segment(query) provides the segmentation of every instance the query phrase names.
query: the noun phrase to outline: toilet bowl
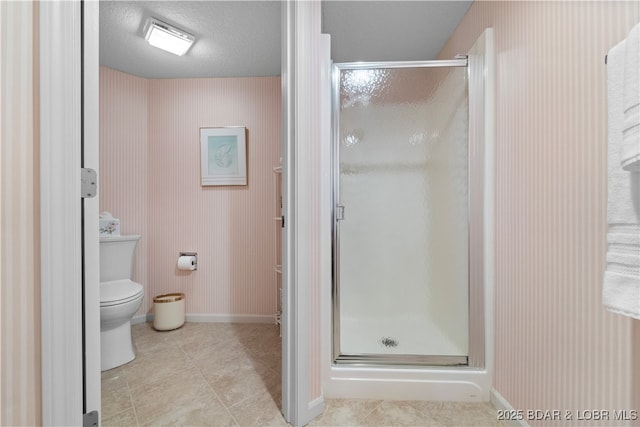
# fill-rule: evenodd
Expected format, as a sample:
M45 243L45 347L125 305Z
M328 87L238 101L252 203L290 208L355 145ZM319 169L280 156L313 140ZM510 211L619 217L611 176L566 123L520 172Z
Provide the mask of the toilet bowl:
M101 343L101 371L111 369L129 362L135 358L135 350L133 346L131 335L131 319L140 306L143 298L143 289L141 285L130 280L120 280L101 283L100 294L101 294L100 309Z
M101 367L102 371L115 368L131 361L135 358L135 351L131 336L131 319L140 306L144 295L143 286L131 280L133 265L133 257L140 235L130 235L128 236L118 236L100 237L100 315Z

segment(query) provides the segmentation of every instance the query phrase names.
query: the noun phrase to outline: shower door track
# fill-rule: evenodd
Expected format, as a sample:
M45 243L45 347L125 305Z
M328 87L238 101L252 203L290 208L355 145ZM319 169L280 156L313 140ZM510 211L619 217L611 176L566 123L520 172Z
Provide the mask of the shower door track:
M417 366L421 365L426 366L468 366L468 356L419 355L395 354L354 354L350 355L339 355L335 357L334 362L339 364L358 365L382 365Z
M342 354L340 350L340 303L339 299L340 243L339 221L343 219L344 207L340 205L339 194L339 132L338 119L340 108L340 70L369 69L426 68L441 67L469 67L469 58L465 55L457 55L456 59L448 60L386 62L368 62L338 63L333 65L332 82L332 120L333 124L332 135L332 181L332 269L333 273L332 296L332 345L333 363L344 365L357 365L370 366L374 365L449 367L459 367L480 368L484 363L483 346L478 346L482 354L472 354L474 346L470 347L468 355L425 355L403 354ZM467 71L467 86L469 93L469 113L468 126L471 126L471 82ZM484 337L471 336L472 332L478 328L470 328L469 342L477 342ZM470 311L469 322L474 320ZM468 140L468 150L472 141ZM467 282L471 287L471 279ZM471 138L470 131L467 138ZM479 322L483 321L482 315Z

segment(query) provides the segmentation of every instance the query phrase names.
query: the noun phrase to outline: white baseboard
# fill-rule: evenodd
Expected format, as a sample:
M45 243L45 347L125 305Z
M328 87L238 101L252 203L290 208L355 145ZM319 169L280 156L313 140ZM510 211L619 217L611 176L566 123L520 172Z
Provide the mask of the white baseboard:
M186 314L186 321L190 322L211 323L275 323L275 315L264 315L242 314L203 314L195 313L193 314Z
M275 323L275 316L271 315L236 314L202 314L197 313L193 314L186 314L185 319L187 322L200 323ZM153 314L145 314L141 315L133 316L131 323L134 324L144 323L153 321Z
M493 405L498 411L502 411L506 413L507 417L502 417L507 424L508 425L514 427L529 427L529 424L523 419L518 419L517 420L518 416L510 417L507 415L518 415L517 412L505 398L498 392L493 388L491 388L490 393L490 401ZM510 418L517 418L515 419L508 419Z
M317 417L321 415L324 411L324 400L323 396L321 396L316 399L308 403L308 415L310 420L312 420Z

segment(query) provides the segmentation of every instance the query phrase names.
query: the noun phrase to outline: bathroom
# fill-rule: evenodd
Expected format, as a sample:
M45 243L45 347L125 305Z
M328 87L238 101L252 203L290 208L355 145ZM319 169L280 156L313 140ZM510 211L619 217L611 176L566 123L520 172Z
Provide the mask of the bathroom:
M211 288L206 284L212 274L214 284L233 273L233 260L239 256L228 251L234 249L233 241L238 242L236 249L244 247L242 241L243 222L235 222L243 212L237 204L243 190L234 188L205 188L198 185L197 163L199 153L195 150L182 149L185 143L185 134L191 132L196 137L195 131L210 117L221 117L222 112L215 110L207 111L209 107L203 99L195 98L199 94L208 94L209 86L203 82L154 80L141 80L120 76L137 82L141 89L119 82L129 96L137 95L147 100L147 108L137 112L120 109L120 113L134 125L146 122L150 125L135 129L122 128L123 134L115 136L114 140L123 144L122 149L129 152L133 147L126 142L128 137L138 141L148 141L148 145L130 159L132 165L123 168L126 173L114 178L123 180L117 188L129 186L129 190L102 190L112 195L105 195L104 208L117 212L119 216L131 218L126 221L131 230L140 229L140 234L149 236L146 242L142 239L136 265L147 265L146 269L139 273L141 282L153 284L153 292L148 290L146 304L137 315L138 319L146 314L151 305L150 294L188 291L187 308L192 318L202 321L222 320L211 314L220 312L230 314L227 320L234 321L233 313L260 313L254 321L267 321L274 310L273 291L276 287L274 281L265 286L263 295L254 300L265 303L262 307L251 305L250 291L244 293L232 286L216 295L207 295ZM250 183L265 185L256 194L255 207L248 210L252 212L251 220L260 222L264 234L262 242L264 246L253 255L256 277L278 280L273 273L273 266L276 262L273 250L273 202L275 191L272 171L281 156L277 126L272 128L270 137L271 151L258 154L255 150L265 148L253 146L261 136L261 130L252 124L249 117L230 116L227 120L222 120L210 126L240 125L249 128L250 156L249 163L263 165L261 170L251 171ZM333 374L338 383L342 376L350 377L353 372L329 374L323 371L323 386L314 381L314 393L320 393L321 387L328 395L345 396L358 391L351 391L351 386L338 386L326 378ZM197 250L200 257L199 269L191 273L175 272L175 259L180 250ZM262 99L273 103L266 108L274 114L266 123L279 123L279 80L275 76L271 82L271 92ZM511 60L507 63L515 68L514 75L535 78L517 57L526 54L518 50L507 50L497 61ZM454 37L439 55L439 59L452 59L456 54L468 52L471 43L467 40L458 48ZM492 10L486 5L474 20L486 19L493 13L508 14L512 12L525 13L511 5ZM501 202L505 208L514 209L511 198L504 198L514 190L498 179L495 185L503 191ZM117 150L110 153L106 151L101 152L101 159L107 166L111 157L122 158L123 154ZM214 260L214 265L208 266L202 260L211 259L211 254L221 252L228 258ZM432 376L424 381L439 384L441 390L445 374L439 373L440 377ZM516 248L505 250L511 247L510 241L503 242L503 254L518 255ZM222 241L197 240L199 236L209 235L222 236ZM507 221L501 225L510 224L511 217L503 211L495 220ZM500 399L496 394L489 396L486 388L481 387L482 391L477 394L484 398ZM472 22L475 26L471 32L479 35L479 26L490 27L489 23ZM555 13L552 9L539 6L533 9L536 13ZM206 204L202 199L210 195L219 198L217 203ZM510 83L509 77L499 68L498 75L502 75L502 84ZM316 336L316 349L326 345L323 338ZM504 30L518 34L514 23L510 23ZM120 191L132 195L129 201L119 195ZM322 371L325 364L317 359L317 369ZM508 346L501 351L503 356L513 351ZM224 230L227 224L237 227L236 231ZM520 177L519 171L513 171L508 168L501 173L514 173ZM117 74L103 69L104 76L114 80L108 73ZM170 110L161 108L172 106L176 108L173 117ZM222 217L222 224L214 224L217 215ZM511 196L523 203L531 203L526 199ZM186 217L190 218L187 226L179 220ZM129 106L139 104L128 100L123 103ZM317 309L326 315L326 307L322 306ZM199 110L191 112L189 105L194 105ZM106 94L116 94L114 90L105 89ZM406 385L401 385L402 391L408 394ZM102 128L112 131L120 126ZM108 140L112 136L104 135L101 140ZM203 217L194 216L194 212L200 212ZM152 265L158 266L157 271L147 266ZM500 356L496 355L496 360L487 363L497 363ZM539 43L547 43L548 39L542 38ZM212 219L206 212L216 213ZM149 170L144 170L138 166L143 164ZM219 211L220 203L227 208ZM253 108L258 108L258 103L252 102ZM224 302L236 305L220 306ZM136 113L141 115L140 119L134 119ZM522 233L526 230L517 229L516 233ZM496 334L500 329L497 319ZM388 387L391 378L385 378ZM572 13L570 9L560 13ZM503 359L502 369L507 367ZM503 114L509 114L510 110L506 109ZM509 102L519 98L515 95ZM584 12L595 13L592 9ZM226 109L229 114L234 109ZM104 179L112 179L108 174ZM170 228L164 224L174 224ZM514 156L522 154L515 151ZM520 307L526 311L529 307ZM130 179L127 174L134 174ZM536 66L543 67L542 62ZM227 223L230 218L235 221Z
M115 36L109 26L116 22L143 21L147 13L144 4L137 3L127 12L123 12L123 3L101 3L101 32L109 44L101 48L103 65L100 69L100 168L101 178L100 211L108 211L120 218L121 234L140 234L135 260L133 280L145 286L145 297L139 310L133 315L134 339L139 328L134 325L151 319L154 295L182 292L186 295L187 322L233 322L274 323L274 314L278 312L279 276L273 270L279 263L277 208L279 174L274 174L274 168L280 166L280 76L229 78L170 78L173 64L146 73L159 78L142 78L116 69L127 69L128 52L111 51ZM248 131L249 186L204 187L200 185L198 164L201 154L196 140L202 127L244 126ZM176 270L176 259L180 251L198 252L198 269L191 272ZM111 408L105 399L111 399L112 386L104 386L123 376L121 371L103 373L103 406ZM325 9L327 31L337 35L342 28L331 28L331 15L345 14L345 10L335 7ZM160 16L175 16L183 5L160 4L154 12ZM432 45L432 58L447 37L443 34ZM460 3L455 5L457 16L462 16L470 4ZM334 58L349 58L349 50L335 49ZM116 47L143 42L116 39ZM256 27L252 23L239 21L237 25L246 28ZM440 17L451 6L439 5ZM475 393L475 401L486 400L487 396ZM103 412L108 422L114 410ZM258 14L264 18L273 8ZM210 7L220 9L220 4L212 3ZM426 399L429 394L412 397ZM406 53L406 60L416 53Z
M603 262L606 246L606 139L607 131L605 55L640 19L638 2L474 2L438 56L443 59L468 51L485 28L494 28L496 57L495 254L494 354L491 386L493 402L501 395L503 404L517 411L557 409L571 414L596 408L630 412L640 407L639 377L640 329L636 321L603 310L601 301ZM3 346L3 367L22 374L27 381L13 384L14 397L35 415L8 414L3 397L3 419L8 424L39 424L26 421L40 413L40 402L31 399L42 392L41 384L29 374L31 368L6 355L10 348L24 348L27 355L40 353L40 346L24 342L24 336L39 336L40 326L31 325L39 293L18 296L18 292L33 292L39 282L34 279L33 284L16 290L16 295L3 295L3 313L10 315L14 324L26 325L20 336L8 330L3 321L3 338L15 345ZM161 223L153 217L172 219L169 213L150 209L162 195L149 190L176 184L161 169L170 165L151 149L146 154L159 163L134 164L132 172L140 171L139 181L121 184L143 189L133 203L146 196L150 204L140 207L148 220L132 218L141 229L127 229L143 235L136 261L137 269L146 262L139 257L154 250L152 237ZM311 387L307 395L309 403L321 399L328 357L318 331L321 326L311 321L309 338ZM189 247L161 248L168 272L172 275L178 251L201 250ZM136 270L137 280L150 282L149 259L145 270ZM195 272L178 276L182 287L191 287ZM158 293L177 291L160 276ZM326 321L319 303L311 305L314 314ZM149 141L153 129L137 129ZM19 310L5 311L7 303L15 303ZM124 221L126 214L105 206ZM3 251L3 259L14 260L10 251ZM15 241L14 249L23 248L21 241ZM147 288L147 299L157 291ZM528 420L531 425L549 424ZM313 296L322 294L313 287ZM32 170L27 163L22 170Z
M183 59L148 45L142 36L126 34L132 40L118 40L101 43L102 62L111 66L100 66L100 211L108 211L120 219L120 234L140 234L135 256L132 280L144 286L144 300L132 318L134 342L141 356L134 364L147 363L145 369L155 369L154 380L165 380L171 374L165 366L192 366L178 346L162 350L162 354L154 354L153 336L162 341L172 337L183 342L185 333L202 333L201 343L210 343L213 334L227 346L242 348L243 331L250 335L256 330L238 328L220 329L229 324L257 325L263 339L268 335L273 342L263 350L269 357L247 356L245 365L228 362L244 374L229 373L225 381L252 384L253 392L261 387L260 380L269 377L269 384L280 373L278 312L281 279L275 269L280 262L280 222L276 221L280 175L273 170L281 165L281 87L279 58L267 62L271 67L247 68L246 75L212 78L208 75L229 75L240 67L232 59L221 61L216 57L205 65L190 66L193 74L186 79L180 67ZM278 3L206 3L192 4L176 2L101 2L101 35L106 39L120 36L109 28L141 24L149 17L167 19L200 10L194 16L214 13L232 20L239 30L219 29L213 38L198 40L190 53L196 61L212 50L228 56L225 38L242 38L246 47L254 37L248 30L257 28L256 20L264 20L277 28L265 36L265 45L280 47L280 8ZM201 185L201 129L241 129L246 139L247 185ZM123 378L137 380L126 384L136 393L148 384L127 365L102 373L103 419L108 425L129 415L132 405L115 403L121 396ZM154 315L154 296L183 292L187 324L178 331L157 332L141 338L139 332ZM149 61L167 62L166 67L155 67L156 75L140 77L126 65L130 55L149 55ZM168 408L154 409L148 400L133 397L140 424L155 419ZM226 406L231 407L242 401L241 392L231 386L214 389ZM196 252L198 262L195 270L179 270L176 263L181 252ZM223 27L222 22L193 18L189 30L198 32L200 26ZM246 367L251 363L259 364L263 370L253 378L237 366ZM270 52L254 49L248 55L258 63ZM121 47L135 42L138 37L141 53L130 53ZM196 326L205 323L212 328L204 332ZM208 411L222 406L214 400ZM257 68L265 75L250 75ZM251 391L242 389L247 398Z
M242 79L225 79L216 81L183 79L142 79L101 68L101 103L101 163L102 178L101 209L116 212L123 219L123 228L142 235L136 258L136 280L147 285L145 302L134 318L134 322L145 320L151 308L153 295L174 292L186 292L188 321L271 322L277 309L277 276L272 269L278 264L273 220L276 189L273 168L280 164L280 80L278 76ZM201 187L198 182L198 148L184 137L190 133L197 137L196 129L205 126L239 126L248 128L250 176L249 187ZM175 270L175 261L179 251L198 251L200 262L197 271L183 272ZM340 384L341 377L354 375L338 372L323 387L329 395L349 397L351 387ZM442 396L445 381L432 373L427 375L428 382L437 384ZM398 396L407 393L407 385L400 381ZM448 59L460 52L440 53L442 59ZM387 388L391 387L391 378L384 378ZM206 102L222 97L226 102ZM486 389L482 392L474 392L486 399ZM421 390L422 396L430 395L429 390ZM121 165L111 172L113 163ZM221 236L211 240L205 236ZM258 281L263 285L251 286Z

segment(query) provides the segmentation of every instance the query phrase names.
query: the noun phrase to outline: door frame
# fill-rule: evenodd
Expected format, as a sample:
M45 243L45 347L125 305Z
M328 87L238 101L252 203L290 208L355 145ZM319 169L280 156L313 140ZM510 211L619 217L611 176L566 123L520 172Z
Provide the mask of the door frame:
M96 410L101 420L101 386L100 317L100 269L99 246L99 201L100 185L95 196L83 198L83 273L84 307L95 307L90 310L83 309L84 321L84 388L84 414ZM83 55L82 62L83 95L82 114L83 131L82 140L82 167L95 170L100 178L99 169L99 3L95 1L84 1L82 5L83 33L82 51Z
M40 121L40 189L41 287L42 425L82 425L83 404L82 303L82 265L80 175L81 153L81 87L78 83L81 79L81 8L79 2L52 1L39 3Z
M467 53L470 61L482 61L483 66L473 67L479 72L472 79L484 79L484 90L474 95L475 102L481 103L484 117L473 126L474 138L484 138L484 167L485 175L483 241L484 262L482 266L484 286L483 293L473 303L484 308L484 368L447 369L443 368L424 368L407 370L403 368L345 365L340 367L332 363L332 295L330 286L323 289L322 297L324 318L323 329L323 394L331 398L403 399L450 400L489 401L492 391L494 364L494 339L495 333L494 314L495 262L495 176L494 172L495 154L495 71L496 65L493 29L488 27L478 38L473 46Z
M83 412L100 411L100 367L98 197L81 199L81 166L98 170L99 131L98 112L98 3L74 1L40 2L40 122L41 128L40 149L41 259L42 419L44 425L81 425ZM96 308L85 311L84 306Z
M305 425L324 411L324 402L321 396L311 400L312 372L310 346L311 331L320 329L319 319L312 319L310 314L312 288L314 281L311 275L312 264L319 262L313 259L313 239L311 228L320 224L313 224L314 201L309 189L318 178L312 174L314 160L311 155L314 146L322 143L318 129L322 129L321 80L321 69L329 60L329 45L326 38L321 35L321 1L292 1L282 0L282 7L282 160L283 227L282 242L282 291L282 410L285 420L295 426ZM322 357L317 354L318 363Z
M82 425L82 413L100 409L99 331L99 246L97 242L97 197L85 204L86 234L82 234L83 219L80 192L83 136L85 166L98 170L98 2L74 0L41 2L39 23L40 69L40 143L41 265L42 425ZM309 237L302 225L309 220L309 200L304 191L306 167L311 160L306 155L309 142L315 141L311 130L320 107L309 101L309 84L314 81L308 65L318 65L318 54L307 47L319 44L320 32L309 32L309 23L320 29L320 1L304 2L282 0L283 104L283 167L283 194L287 224L283 236L283 360L283 412L286 420L296 426L305 424L323 411L322 399L309 403L309 314ZM86 310L83 320L83 302L96 310ZM86 353L83 353L83 334L87 334ZM84 274L88 292L81 292ZM82 26L83 12L89 24ZM85 46L84 63L81 53ZM85 116L83 129L83 104Z
M464 366L479 368L484 367L484 347L471 345L474 343L484 343L483 336L473 336L473 334L484 335L484 318L482 314L482 306L472 305L471 296L482 292L483 284L482 280L471 276L471 252L469 252L469 274L467 278L468 299L467 308L468 318L467 330L469 347L466 355L400 354L376 353L367 354L363 353L353 354L341 352L340 331L341 321L340 314L341 262L340 231L342 219L338 217L338 208L345 209L340 189L340 139L339 135L340 123L340 76L342 71L363 70L380 70L448 68L464 68L468 94L468 105L472 105L474 93L469 77L472 66L467 56L441 60L349 62L332 64L332 109L333 113L332 164L332 228L333 277L332 290L332 363L338 365L359 364L417 366L437 366L441 367ZM467 137L467 151L470 152L473 135L469 130ZM467 197L467 222L471 215L471 198ZM474 125L472 121L474 112L469 111L468 128ZM467 230L467 246L471 249L470 230ZM483 259L482 247L475 256ZM480 139L478 144L483 145L485 140ZM472 164L470 155L467 163Z

